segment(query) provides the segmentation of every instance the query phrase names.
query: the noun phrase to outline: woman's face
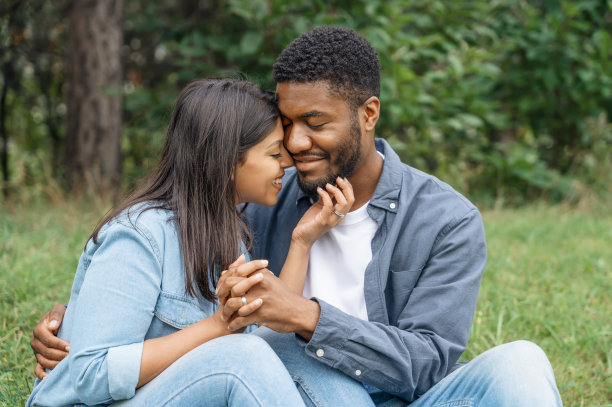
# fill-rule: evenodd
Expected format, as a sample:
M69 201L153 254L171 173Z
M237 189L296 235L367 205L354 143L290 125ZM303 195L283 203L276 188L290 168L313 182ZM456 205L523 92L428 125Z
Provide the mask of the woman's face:
M274 205L277 201L277 196L282 187L282 178L284 174L284 168L293 165L293 161L283 146L283 140L284 134L280 119L279 118L274 129L267 137L247 151L244 161L236 167L235 178L237 195L236 204L248 202L264 205Z

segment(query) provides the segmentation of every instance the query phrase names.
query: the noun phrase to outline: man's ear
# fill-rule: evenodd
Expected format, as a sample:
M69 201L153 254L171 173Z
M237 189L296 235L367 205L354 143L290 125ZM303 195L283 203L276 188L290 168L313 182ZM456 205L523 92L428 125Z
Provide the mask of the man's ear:
M380 102L377 96L370 96L362 105L362 116L364 120L364 128L366 132L373 132L376 124L379 118L380 112Z

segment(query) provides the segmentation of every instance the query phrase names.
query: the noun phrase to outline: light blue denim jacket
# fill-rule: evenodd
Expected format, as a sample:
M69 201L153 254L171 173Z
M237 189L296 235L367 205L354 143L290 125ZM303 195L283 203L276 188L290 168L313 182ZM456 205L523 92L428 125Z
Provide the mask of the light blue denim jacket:
M71 342L69 355L41 381L37 380L26 406L60 406L84 403L89 405L104 404L134 396L139 374L143 343L147 339L165 336L211 315L216 311L218 305L200 297L196 299L186 295L182 253L171 211L153 209L142 211L142 205L132 209L129 217L125 212L100 229L97 245L90 240L80 258L72 289L71 296L58 336Z
M476 207L449 186L434 177L403 164L387 142L379 139L375 144L385 158L383 171L367 209L369 215L379 226L371 242L372 258L365 271L364 293L369 321L351 316L319 299L321 314L313 336L305 345L305 353L364 383L409 401L422 394L456 367L456 362L466 347L473 319L481 277L486 263L486 245L481 217ZM276 207L249 206L245 213L254 234L253 258L268 259L270 269L278 275L284 263L290 245L293 228L311 204L308 197L298 188L295 169L287 170Z

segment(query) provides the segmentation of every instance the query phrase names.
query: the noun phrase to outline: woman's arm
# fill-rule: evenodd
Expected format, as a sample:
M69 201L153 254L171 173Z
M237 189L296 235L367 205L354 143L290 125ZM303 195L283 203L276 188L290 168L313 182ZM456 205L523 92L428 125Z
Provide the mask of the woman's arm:
M342 218L333 211L344 214L349 212L354 202L354 197L352 187L348 180L338 177L337 182L338 188L327 183L326 190L318 187L317 191L321 199L308 210L296 226L292 234L292 240L286 260L279 276L294 292L301 294L303 290L309 259L310 250L314 242L333 227L341 223Z
M200 344L227 333L227 322L221 323L217 314L204 319L185 332L176 332L164 338L144 340L150 328L160 293L162 278L162 259L170 255L167 250L173 244L163 239L175 237L158 228L166 223L152 221L145 226L137 222L138 231L130 224L115 223L104 229L99 236L98 245L86 270L86 275L74 306L74 315L68 361L70 378L75 390L83 402L89 405L104 404L133 397L137 388L155 377L177 359ZM148 217L148 211L140 219Z
M222 308L219 308L213 315L172 334L162 337L147 340L144 342L140 367L140 373L137 388L149 382L182 356L204 343L216 338L236 332L228 330L228 323L222 320ZM261 273L256 273L240 284L247 290L262 280ZM261 301L253 301L245 306L238 304L236 310L241 307L243 312L247 315L259 308Z

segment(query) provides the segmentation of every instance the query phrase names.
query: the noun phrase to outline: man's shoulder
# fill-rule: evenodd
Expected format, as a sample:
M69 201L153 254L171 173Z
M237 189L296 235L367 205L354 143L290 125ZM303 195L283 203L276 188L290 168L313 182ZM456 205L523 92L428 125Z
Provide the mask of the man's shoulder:
M403 163L402 162L404 176L403 178L404 186L414 192L414 194L406 194L427 203L431 203L434 201L440 201L442 204L459 209L472 210L476 209L475 205L459 192L447 183L432 175Z
M385 159L385 166L379 183L384 185L379 185L380 191L396 191L398 201L400 206L412 213L417 213L423 216L430 214L434 216L455 217L461 217L469 212L478 210L474 204L448 184L435 176L413 167L403 162L387 142L379 142L384 151Z

